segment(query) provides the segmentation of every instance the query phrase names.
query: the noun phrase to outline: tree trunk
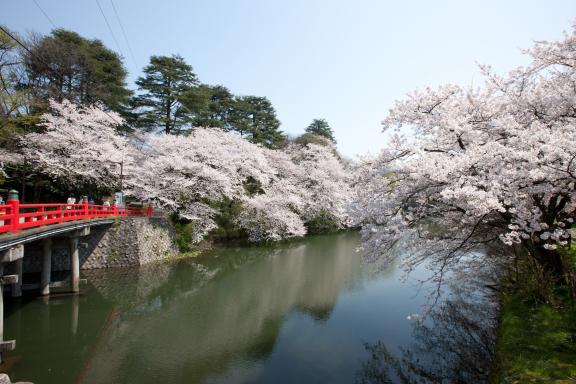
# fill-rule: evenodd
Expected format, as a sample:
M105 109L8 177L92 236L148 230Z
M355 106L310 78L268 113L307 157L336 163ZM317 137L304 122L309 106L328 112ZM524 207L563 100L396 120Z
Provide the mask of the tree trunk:
M539 246L535 246L533 254L538 263L542 266L544 270L550 274L555 280L557 282L561 282L565 277L566 272L561 254L557 249L546 249Z
M165 132L167 135L170 134L171 128L170 122L171 118L170 119L171 111L170 101L168 100L166 104L166 109L165 114L166 112L165 121Z
M40 203L41 198L40 195L41 185L40 183L41 181L37 174L36 176L35 174L34 181L33 192L33 196L32 201L35 203Z
M26 180L27 176L26 163L26 159L24 159L24 163L22 165L20 170L21 172L21 193L19 198L21 202L26 202Z

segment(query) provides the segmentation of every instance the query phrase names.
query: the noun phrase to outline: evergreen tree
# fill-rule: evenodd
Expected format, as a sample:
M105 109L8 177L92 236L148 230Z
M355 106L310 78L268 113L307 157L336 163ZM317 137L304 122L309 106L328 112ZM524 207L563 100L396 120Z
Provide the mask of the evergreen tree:
M132 92L126 88L125 82L127 74L119 55L104 46L100 40L92 40L86 39L74 32L56 28L49 36L33 39L30 43L30 52L23 52L23 60L27 77L23 82L22 87L29 89L32 95L32 110L36 112L44 112L47 108L47 100L51 98L61 101L64 97L74 102L86 104L103 103L106 107L119 112L123 112Z
M332 141L332 142L336 143L333 131L325 119L314 119L310 125L306 128L305 132L325 137Z
M226 87L222 86L212 86L203 84L198 87L195 106L197 112L194 121L194 126L205 127L216 127L221 128L227 131L232 130L232 113L234 106L234 97Z
M271 103L267 98L254 96L241 96L235 98L230 118L231 129L236 131L253 143L259 143L269 147L277 147L285 140L285 136L279 129L280 123L276 116L276 112Z
M25 75L24 71L22 71L22 61L17 44L13 39L2 31L0 31L0 148L6 148L10 141L14 142L11 137L11 134L25 128L36 121L27 117L29 96L29 90L20 86Z
M135 105L141 109L138 113L139 124L145 128L152 129L162 129L166 134L182 132L193 122L193 107L203 103L199 96L197 87L198 81L192 67L185 62L183 58L177 55L172 56L151 56L149 65L144 68L144 77L139 77L136 83L141 91L145 91L135 99Z

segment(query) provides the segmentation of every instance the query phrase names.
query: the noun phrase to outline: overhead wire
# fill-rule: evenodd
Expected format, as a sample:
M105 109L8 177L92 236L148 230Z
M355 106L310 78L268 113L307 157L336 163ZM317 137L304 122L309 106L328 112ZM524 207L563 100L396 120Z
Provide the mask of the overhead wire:
M2 31L14 41L28 53L33 56L44 64L48 67L50 67L49 63L33 52L24 44L9 31L0 24L0 30ZM119 121L113 116L106 111L102 109L102 113L103 112L115 122L119 125L123 125L123 123ZM64 100L70 98L62 92L62 90L56 88Z
M137 71L138 67L137 61L136 59L128 39L124 28L122 23L118 12L113 1L114 0L110 0L111 5L119 25L127 47Z
M52 25L54 29L58 29L58 27L56 25L48 15L39 4L36 0L33 0L33 1L37 7L49 22Z
M99 9L101 14L103 17L108 29L111 34L114 41L120 53L124 56L125 56L117 39L105 14L99 2L99 0L95 0L96 3Z

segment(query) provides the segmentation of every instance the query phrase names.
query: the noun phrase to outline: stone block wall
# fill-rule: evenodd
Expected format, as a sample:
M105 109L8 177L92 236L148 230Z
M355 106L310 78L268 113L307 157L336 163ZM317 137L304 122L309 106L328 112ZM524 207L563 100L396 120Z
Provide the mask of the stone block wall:
M142 265L169 257L177 253L173 227L169 219L163 216L148 218L118 218L114 224L91 227L90 234L79 238L80 269L92 269L122 267ZM53 239L52 252L52 271L65 271L70 270L70 257L67 237L57 237ZM24 272L41 272L42 246L41 241L25 244Z

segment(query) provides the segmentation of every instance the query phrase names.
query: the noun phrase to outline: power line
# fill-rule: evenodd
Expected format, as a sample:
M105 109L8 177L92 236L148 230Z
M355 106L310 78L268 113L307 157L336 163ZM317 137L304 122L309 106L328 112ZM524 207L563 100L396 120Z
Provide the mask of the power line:
M0 30L3 32L13 40L27 52L36 58L49 68L51 66L47 62L33 52L17 38L10 32L1 25L0 26ZM106 111L102 109L102 111L115 122L119 125L123 124L115 118ZM63 93L61 89L55 88L59 92L63 99L68 99L69 97ZM74 102L69 100L75 104L79 104Z
M1 30L8 36L13 40L25 50L32 55L34 55L30 50L13 35L1 25L0 26L0 30Z
M116 45L120 53L124 55L120 46L110 25L100 4L98 0L95 0L96 3L100 11L109 30Z
M53 27L55 29L57 29L58 28L52 20L48 15L42 8L38 3L36 0L33 0L33 1L38 8L45 17Z
M110 0L113 10L119 25L121 29L122 34L126 43L133 62L136 67L136 71L138 69L138 65L134 55L130 44L128 39L124 28L116 8L113 1L114 0Z

